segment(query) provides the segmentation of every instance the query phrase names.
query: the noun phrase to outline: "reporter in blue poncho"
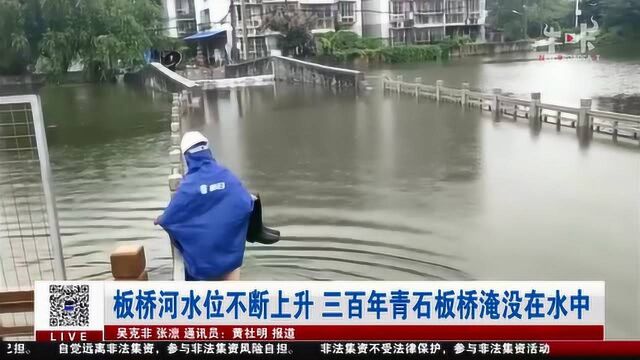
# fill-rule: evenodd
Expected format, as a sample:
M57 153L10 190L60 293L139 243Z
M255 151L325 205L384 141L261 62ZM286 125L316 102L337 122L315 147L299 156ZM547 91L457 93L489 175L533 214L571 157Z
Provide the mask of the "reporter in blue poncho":
M217 163L210 149L208 140L198 132L186 132L181 140L181 150L184 155L188 169L186 174L175 194L164 212L156 221L168 234L184 258L187 280L238 280L240 266L242 265L250 216L254 205L252 196L244 187L240 180L229 170Z

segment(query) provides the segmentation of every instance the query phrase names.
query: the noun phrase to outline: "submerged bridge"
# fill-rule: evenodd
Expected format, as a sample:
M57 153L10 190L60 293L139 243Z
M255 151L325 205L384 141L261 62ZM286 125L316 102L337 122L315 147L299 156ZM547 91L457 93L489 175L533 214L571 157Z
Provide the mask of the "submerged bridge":
M125 81L161 91L173 93L180 93L184 91L191 93L197 93L202 90L210 90L220 88L227 88L245 85L245 86L258 85L275 81L304 84L328 88L334 90L350 90L359 91L367 86L364 74L360 71L327 66L282 56L276 55L225 66L225 79L212 79L206 78L190 79L168 69L159 63L151 63L138 73L126 75ZM186 74L194 73L187 70Z

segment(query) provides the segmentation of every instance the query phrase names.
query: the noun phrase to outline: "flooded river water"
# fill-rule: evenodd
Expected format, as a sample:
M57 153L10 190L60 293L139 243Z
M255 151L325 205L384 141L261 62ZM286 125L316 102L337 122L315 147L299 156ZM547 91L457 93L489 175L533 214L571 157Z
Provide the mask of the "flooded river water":
M279 280L449 280L468 279L531 280L606 280L608 338L640 337L640 319L636 310L640 304L640 148L638 144L624 145L596 137L588 146L580 146L573 131L544 126L540 132L532 132L524 122L493 122L489 114L452 105L383 96L378 90L357 98L314 89L282 85L207 93L190 126L209 135L216 157L263 197L266 221L282 231L283 240L274 246L249 245L243 272L244 279ZM108 253L119 244L138 241L145 245L152 279L168 279L172 268L167 236L151 223L168 201L169 98L119 85L81 86L46 88L42 94L69 278L101 279L109 277ZM599 106L640 114L635 100L640 92L638 62L586 63L554 63L529 62L485 63L477 58L448 63L372 70L371 76L404 74L406 80L420 75L426 83L441 79L450 85L467 81L480 88L500 87L518 95L540 90L544 101L575 106L581 97L596 97Z

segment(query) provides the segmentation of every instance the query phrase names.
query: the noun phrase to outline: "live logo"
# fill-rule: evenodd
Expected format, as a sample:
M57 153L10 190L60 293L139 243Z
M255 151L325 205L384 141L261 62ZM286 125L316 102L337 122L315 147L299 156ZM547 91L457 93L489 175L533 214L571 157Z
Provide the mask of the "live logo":
M103 341L103 331L36 331L36 341L45 342L78 342Z

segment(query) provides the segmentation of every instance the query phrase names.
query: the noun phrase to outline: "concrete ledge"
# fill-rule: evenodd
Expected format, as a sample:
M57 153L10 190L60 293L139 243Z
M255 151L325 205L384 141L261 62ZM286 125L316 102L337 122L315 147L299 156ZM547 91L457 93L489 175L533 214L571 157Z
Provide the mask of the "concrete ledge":
M251 76L246 77L234 78L229 78L213 80L200 80L196 82L201 86L203 90L208 90L222 88L234 88L238 87L259 86L271 85L274 81L274 77L271 73L267 75Z
M182 86L188 89L193 88L197 88L198 86L194 81L187 79L176 73L168 69L161 64L156 62L153 62L149 65L161 73L168 78Z

